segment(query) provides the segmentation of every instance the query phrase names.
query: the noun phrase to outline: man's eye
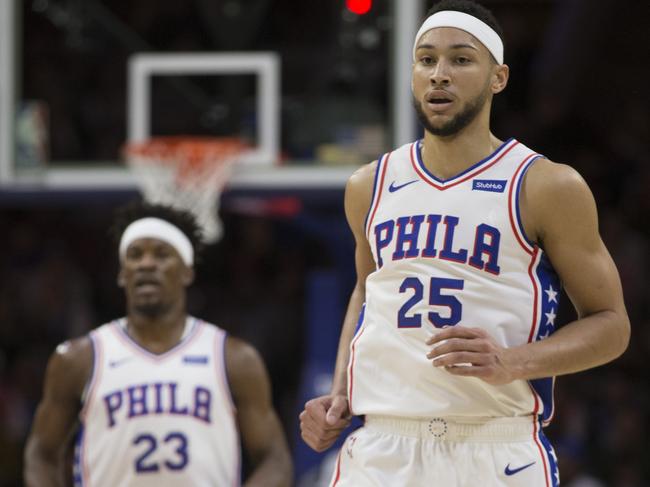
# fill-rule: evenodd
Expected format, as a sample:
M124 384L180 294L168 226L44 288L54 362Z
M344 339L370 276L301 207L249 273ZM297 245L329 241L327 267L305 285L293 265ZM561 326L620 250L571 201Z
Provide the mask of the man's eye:
M171 254L171 252L169 250L165 249L158 249L156 253L157 257L162 258L166 258L170 256Z
M466 57L460 57L456 59L459 64L466 64L470 62L470 59Z
M134 249L132 250L127 251L126 256L127 259L131 260L135 260L140 258L142 254L142 252Z
M421 59L422 64L427 65L433 64L434 61L432 57L427 56L423 56Z

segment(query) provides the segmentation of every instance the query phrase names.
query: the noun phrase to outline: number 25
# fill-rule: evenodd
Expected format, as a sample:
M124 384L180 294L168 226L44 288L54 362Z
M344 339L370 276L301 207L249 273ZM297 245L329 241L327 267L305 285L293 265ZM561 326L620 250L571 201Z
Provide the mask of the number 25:
M429 304L432 306L440 306L449 308L449 316L441 316L438 312L430 311L427 314L428 319L435 327L452 326L460 322L462 315L462 305L458 298L452 295L442 294L442 290L463 290L465 281L458 279L440 278L432 277L430 281ZM409 290L413 290L413 295L402 305L398 312L397 320L399 328L418 328L422 326L422 315L418 313L407 315L411 308L423 300L424 292L424 285L419 278L413 277L409 277L404 279L399 289L399 293L405 293Z

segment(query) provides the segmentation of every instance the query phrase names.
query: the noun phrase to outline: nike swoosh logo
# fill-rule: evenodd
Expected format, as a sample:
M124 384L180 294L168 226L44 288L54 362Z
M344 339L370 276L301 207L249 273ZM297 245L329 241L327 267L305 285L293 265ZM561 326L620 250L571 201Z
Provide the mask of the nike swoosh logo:
M110 361L108 366L112 368L117 367L127 362L133 358L131 357L125 357L123 358L118 360Z
M504 471L505 475L510 476L514 475L522 471L523 470L528 468L536 463L535 461L521 467L513 469L510 469L509 463L506 467Z
M416 179L402 184L400 185L396 185L394 180L391 184L388 189L392 193L401 189L411 184L418 182L419 180Z

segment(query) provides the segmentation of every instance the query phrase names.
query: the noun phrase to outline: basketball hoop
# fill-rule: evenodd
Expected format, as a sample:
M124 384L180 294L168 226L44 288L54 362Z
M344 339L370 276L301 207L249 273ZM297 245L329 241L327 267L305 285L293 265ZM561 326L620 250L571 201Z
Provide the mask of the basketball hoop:
M205 242L214 243L220 239L222 232L222 225L218 217L219 199L224 186L230 178L234 164L247 147L239 138L221 138L176 136L174 137L156 137L144 142L127 143L124 149L126 162L135 177L145 200L151 203L168 205L178 209L189 211L194 215L202 231Z

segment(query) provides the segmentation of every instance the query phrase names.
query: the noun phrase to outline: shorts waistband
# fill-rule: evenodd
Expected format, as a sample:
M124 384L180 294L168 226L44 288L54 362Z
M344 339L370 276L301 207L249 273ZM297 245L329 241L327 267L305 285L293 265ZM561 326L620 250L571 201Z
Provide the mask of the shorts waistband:
M448 441L473 441L496 442L527 441L532 440L534 433L534 426L533 417L499 418L460 418L448 417L420 418L416 419L386 416L368 415L365 419L365 426L370 430L429 440Z

